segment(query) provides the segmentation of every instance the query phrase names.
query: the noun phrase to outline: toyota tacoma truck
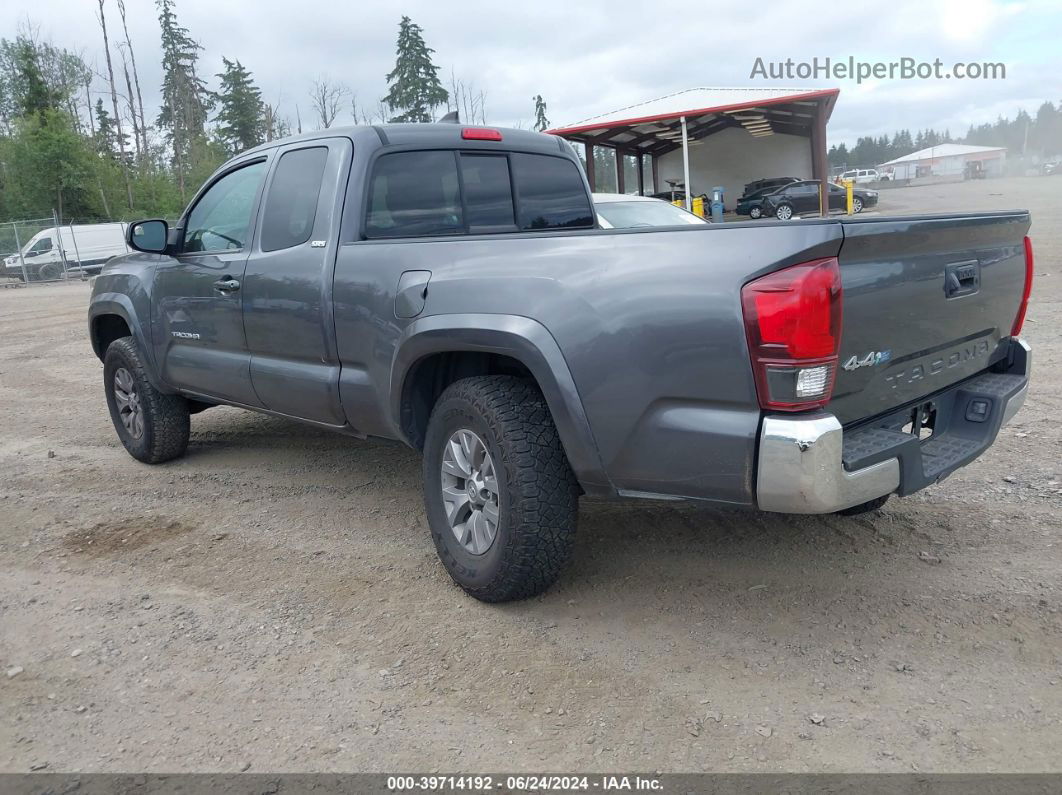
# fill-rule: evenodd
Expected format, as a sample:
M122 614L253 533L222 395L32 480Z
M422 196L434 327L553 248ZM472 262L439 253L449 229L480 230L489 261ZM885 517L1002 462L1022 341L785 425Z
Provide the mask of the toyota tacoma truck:
M172 229L159 219L129 225L130 253L109 263L95 282L88 315L91 344L102 364L106 399L118 437L131 456L153 465L181 456L189 441L190 415L221 404L293 419L353 436L397 439L422 452L427 524L444 568L467 593L489 602L538 594L554 581L572 550L579 496L695 500L783 513L855 513L934 484L983 453L1025 400L1032 357L1020 336L1034 273L1027 212L601 229L595 220L589 187L570 144L550 135L443 123L334 129L273 142L236 156L209 179Z

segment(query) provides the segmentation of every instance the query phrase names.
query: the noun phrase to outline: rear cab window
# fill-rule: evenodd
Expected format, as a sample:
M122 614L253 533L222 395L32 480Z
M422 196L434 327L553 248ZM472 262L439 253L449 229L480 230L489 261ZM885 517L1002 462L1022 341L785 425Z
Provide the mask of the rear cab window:
M267 252L288 248L305 243L312 234L328 152L327 147L312 147L288 151L281 156L271 183L265 205L262 227L261 250Z
M574 161L560 156L515 152L444 150L426 150L384 153L376 159L369 182L364 230L366 239L483 234L552 229L594 228L595 219L581 174Z

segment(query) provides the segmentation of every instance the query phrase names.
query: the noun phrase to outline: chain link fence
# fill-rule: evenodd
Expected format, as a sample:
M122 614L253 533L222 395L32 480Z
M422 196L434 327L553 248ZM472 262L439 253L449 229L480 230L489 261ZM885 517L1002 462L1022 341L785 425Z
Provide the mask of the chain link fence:
M125 233L128 222L96 219L68 219L60 224L54 214L50 217L0 222L0 279L5 287L27 284L55 282L70 279L83 279L95 274L112 258L125 253L129 250L125 243Z

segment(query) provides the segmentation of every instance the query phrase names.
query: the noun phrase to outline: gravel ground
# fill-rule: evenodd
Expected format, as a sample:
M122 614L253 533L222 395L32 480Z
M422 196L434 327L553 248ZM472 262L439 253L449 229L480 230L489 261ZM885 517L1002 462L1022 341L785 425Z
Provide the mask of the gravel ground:
M762 516L679 504L582 502L576 557L556 587L539 599L499 607L479 604L456 590L438 563L424 522L417 456L397 444L353 440L226 407L195 416L188 456L153 468L132 461L115 439L101 389L102 367L89 350L84 323L89 286L79 283L0 291L0 703L0 771L363 771L413 770L1037 771L1062 771L1062 431L1062 303L1062 178L1030 178L882 191L881 213L1032 207L1039 267L1026 333L1035 349L1035 381L1025 408L985 456L944 483L863 518Z

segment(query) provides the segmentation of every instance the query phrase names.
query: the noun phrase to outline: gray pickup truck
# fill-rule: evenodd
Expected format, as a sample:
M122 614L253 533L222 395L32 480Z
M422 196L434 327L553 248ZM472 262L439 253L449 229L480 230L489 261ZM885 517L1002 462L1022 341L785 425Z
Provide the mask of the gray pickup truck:
M600 229L580 163L565 140L524 131L427 124L334 129L269 143L236 157L210 177L173 229L159 219L129 225L130 254L112 261L95 282L89 312L91 343L104 368L105 397L120 441L134 458L156 464L182 455L189 441L189 416L219 403L291 418L356 437L399 439L422 452L427 521L440 558L455 582L479 600L500 601L535 595L552 584L572 550L579 496L697 500L789 513L859 513L933 484L981 454L1025 400L1032 357L1020 333L1033 277L1028 212Z

